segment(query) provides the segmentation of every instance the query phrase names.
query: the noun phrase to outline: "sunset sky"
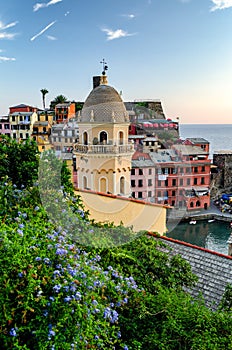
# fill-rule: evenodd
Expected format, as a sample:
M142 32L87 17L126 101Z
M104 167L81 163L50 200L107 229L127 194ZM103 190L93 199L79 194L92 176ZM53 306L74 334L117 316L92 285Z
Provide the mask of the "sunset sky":
M123 101L139 99L158 99L162 101L165 114L169 118L179 117L181 123L232 123L232 0L124 0L110 1L53 0L44 2L11 0L1 1L0 14L0 115L8 114L10 106L23 103L42 108L41 88L46 88L49 92L46 96L47 108L52 99L61 93L71 100L84 101L92 88L92 77L102 73L102 61L103 57L109 66L107 74L109 84L122 92Z

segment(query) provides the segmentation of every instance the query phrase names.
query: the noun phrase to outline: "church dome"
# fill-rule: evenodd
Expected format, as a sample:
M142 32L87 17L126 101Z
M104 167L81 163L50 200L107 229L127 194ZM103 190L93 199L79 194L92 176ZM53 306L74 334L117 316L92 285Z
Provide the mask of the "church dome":
M119 94L113 87L106 85L100 85L92 90L86 100L82 108L80 122L95 123L113 123L111 122L120 123L124 123L129 121L129 117L124 104Z

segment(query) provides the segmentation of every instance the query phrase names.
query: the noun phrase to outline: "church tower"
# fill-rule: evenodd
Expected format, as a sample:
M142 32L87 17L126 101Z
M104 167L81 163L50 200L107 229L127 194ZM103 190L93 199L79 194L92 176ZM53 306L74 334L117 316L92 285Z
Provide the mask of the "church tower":
M124 104L118 92L112 87L108 85L107 78L104 65L102 75L99 79L99 84L95 84L95 86L88 96L78 117L79 133L79 143L75 145L75 151L78 180L78 185L79 189L87 189L98 192L107 193L129 197L131 193L130 188L130 174L132 154L134 153L134 145L128 142L129 117Z

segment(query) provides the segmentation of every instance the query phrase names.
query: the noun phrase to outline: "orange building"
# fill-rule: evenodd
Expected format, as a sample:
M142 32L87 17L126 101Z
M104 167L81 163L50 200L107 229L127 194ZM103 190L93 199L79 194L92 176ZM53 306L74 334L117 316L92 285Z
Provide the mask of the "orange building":
M73 102L66 102L64 103L60 103L55 106L55 119L57 123L63 123L69 120L70 119L75 117L75 103Z

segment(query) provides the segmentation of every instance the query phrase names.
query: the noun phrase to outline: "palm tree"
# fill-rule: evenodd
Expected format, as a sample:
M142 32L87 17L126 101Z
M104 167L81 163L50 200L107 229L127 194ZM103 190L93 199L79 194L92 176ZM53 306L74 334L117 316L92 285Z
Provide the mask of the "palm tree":
M49 91L46 89L41 89L40 91L42 94L43 107L45 111L45 96Z
M56 105L62 103L68 102L67 98L63 95L61 94L57 96L50 102L50 110L54 110Z

